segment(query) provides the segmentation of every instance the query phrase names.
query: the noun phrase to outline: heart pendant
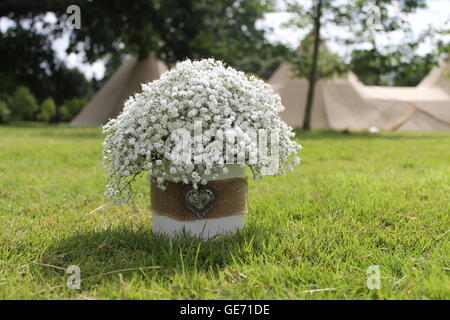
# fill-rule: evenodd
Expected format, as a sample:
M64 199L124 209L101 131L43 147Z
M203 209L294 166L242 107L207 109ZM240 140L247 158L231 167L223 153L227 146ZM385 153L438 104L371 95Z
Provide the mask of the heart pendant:
M203 219L209 211L213 208L216 203L218 199L218 192L211 186L206 185L202 186L198 186L197 190L194 189L192 185L188 185L183 191L184 200L186 209L195 214L199 219Z

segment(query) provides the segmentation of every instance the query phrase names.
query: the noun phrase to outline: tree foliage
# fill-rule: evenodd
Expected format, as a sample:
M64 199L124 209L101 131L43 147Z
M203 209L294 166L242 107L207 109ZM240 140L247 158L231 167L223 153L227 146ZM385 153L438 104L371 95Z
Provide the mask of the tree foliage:
M370 49L357 49L352 51L350 63L350 68L359 78L364 83L370 85L416 86L431 70L434 66L438 64L439 60L450 53L450 42L446 41L444 36L450 34L448 25L450 21L440 29L430 27L416 37L412 37L409 32L405 32L405 39L396 43L391 43L382 45L374 42ZM426 54L418 54L418 49L425 41L435 49Z
M82 51L90 63L105 55L116 52L131 53L143 58L152 52L170 65L187 58L196 59L211 57L222 60L234 66L239 66L241 61L253 56L257 57L276 56L270 52L281 50L269 44L264 37L264 31L256 28L256 23L272 5L271 0L260 1L256 0L237 1L233 0L135 0L131 1L115 0L99 0L95 1L81 0L57 0L38 1L26 0L18 2L7 0L0 3L0 16L7 16L16 20L31 18L34 23L41 23L46 12L54 12L58 18L56 23L52 28L52 33L59 34L66 29L65 22L67 18L66 8L73 3L81 8L81 28L70 33L70 45L68 50L72 52Z
M38 34L29 29L24 28L20 24L9 28L4 33L0 33L0 52L2 52L0 63L0 94L4 97L13 94L18 85L24 85L30 88L34 93L45 92L46 81L51 73L57 69L51 42L46 36Z
M6 29L6 31L0 34L0 52L4 53L0 62L0 98L4 99L13 94L18 86L26 86L36 97L38 101L43 101L46 97L50 96L54 98L57 104L62 104L65 99L70 99L76 97L85 97L90 95L92 91L90 83L86 78L83 73L76 69L69 69L56 57L52 47L51 36L43 34L32 28L26 28L19 22Z
M437 61L437 56L434 54L427 54L423 56L416 54L409 56L405 56L404 51L400 52L383 53L373 48L369 50L353 50L350 68L365 85L404 86L416 86L430 71Z
M36 99L30 91L29 89L23 86L19 86L16 90L12 98L11 105L11 109L12 117L16 120L30 120L34 119L35 114L39 109Z
M1 100L0 101L0 123L4 123L8 121L9 120L10 112L9 108L8 107L7 103Z
M41 105L37 119L41 121L48 122L56 115L56 107L53 99L49 97L50 98L45 99Z
M66 100L77 98L89 98L93 93L92 87L90 83L86 78L82 72L75 68L68 68L62 65L55 73L51 75L47 89L50 94L54 99L56 104L60 105Z
M342 74L349 69L348 67L344 62L343 58L329 50L324 40L322 38L320 42L321 51L317 61L317 75L316 73L317 80L329 78L335 75ZM314 37L312 33L309 33L301 42L297 50L291 53L289 57L289 60L294 67L294 72L297 77L308 77L311 71L313 62L313 54L312 56L314 41Z
M6 17L15 23L1 35L0 48L2 52L9 52L0 63L0 99L12 94L18 85L28 86L40 102L49 96L53 97L57 106L67 105L66 101L77 97L84 98L88 97L104 83L120 64L125 54L133 54L143 59L151 52L170 65L186 58L197 59L209 57L220 59L233 66L258 75L263 78L268 78L288 52L286 48L268 43L264 36L264 31L256 28L256 21L263 17L264 13L272 7L272 0L247 0L243 1L227 0L135 0L131 1L115 0L48 0L44 1L24 0L19 1L3 0L0 4L0 17ZM95 78L90 84L78 70L68 69L56 56L51 46L52 41L64 34L69 35L69 43L68 52L82 53L88 63L108 56L105 77L98 82ZM81 29L69 30L66 24L69 15L66 11L69 6L75 4L81 8ZM63 110L57 109L56 119L72 117L72 111L67 108ZM49 12L56 16L56 21L47 22Z
M64 121L69 121L73 119L84 107L88 102L87 99L81 98L72 98L74 99L67 100L63 106L61 106L60 111L61 120Z

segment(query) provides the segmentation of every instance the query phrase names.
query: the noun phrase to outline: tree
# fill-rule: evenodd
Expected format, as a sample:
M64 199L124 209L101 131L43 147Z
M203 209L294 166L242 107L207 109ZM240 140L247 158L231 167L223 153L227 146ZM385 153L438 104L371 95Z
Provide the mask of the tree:
M275 45L267 45L265 48L261 49L258 55L251 55L243 58L238 61L233 62L234 67L240 70L244 70L249 73L256 75L265 80L269 79L270 77L283 61L287 59L291 53L289 48L279 44Z
M6 103L6 102L0 100L0 123L4 123L8 121L9 119L10 112Z
M95 91L99 90L109 79L113 74L121 65L123 63L124 59L125 58L123 54L119 52L114 52L112 53L107 55L106 57L104 66L105 66L104 74L102 79L98 80L94 78L92 80L92 86Z
M70 32L70 44L68 51L73 52L84 51L87 61L92 62L108 54L116 52L134 54L143 59L151 52L170 65L187 58L195 59L213 57L223 60L231 65L236 66L245 58L253 56L261 57L269 55L272 50L278 50L268 43L264 36L264 31L256 28L256 21L263 17L264 13L272 7L272 0L261 1L257 0L236 1L232 0L135 0L131 1L115 0L79 0L74 3L80 7L82 16L81 29ZM58 18L56 24L49 28L54 35L67 30L65 23L67 19L66 8L75 2L70 0L59 0L37 1L27 0L19 1L5 0L0 3L0 16L6 16L17 21L31 18L32 24L42 23L45 13L54 12Z
M60 112L61 120L64 121L68 121L72 120L75 116L79 114L84 107L88 102L88 100L83 98L72 98L74 99L66 100L64 105L60 107Z
M72 98L74 99L66 100L64 107L67 109L65 111L64 109L65 115L63 115L63 119L64 121L68 121L72 119L81 112L81 111L88 102L86 99L80 98Z
M90 82L86 78L84 74L75 68L68 68L64 66L55 71L49 78L49 85L48 92L51 92L55 102L57 105L61 105L65 100L69 100L75 98L89 98L93 93L92 87Z
M55 116L56 112L56 107L54 101L50 96L49 98L45 99L42 104L41 104L39 113L37 117L37 119L41 121L48 122Z
M362 82L368 85L416 86L431 70L436 65L442 57L448 55L450 52L449 42L444 40L444 36L450 34L449 27L444 24L441 29L429 28L416 37L409 35L406 39L395 44L382 45L378 44L369 49L357 49L352 51L351 55L350 68L358 77ZM426 54L418 54L417 49L426 40L434 49L430 52ZM450 19L446 24L450 24Z
M89 98L93 93L93 89L90 83L83 74L77 69L70 69L63 66L54 72L50 77L47 92L53 93L52 97L54 98L56 105L60 106L73 99L82 99ZM62 121L59 108L57 107L55 121Z
M438 56L430 53L423 56L416 54L409 55L404 51L399 51L384 53L373 48L369 50L353 50L351 57L350 68L364 84L369 85L400 86L416 86L430 71L438 61Z
M17 23L8 28L4 32L0 32L0 51L9 53L1 56L0 63L0 98L4 99L13 94L17 87L20 85L26 86L36 97L40 101L44 100L47 96L52 96L58 105L62 104L65 99L70 99L76 97L88 97L92 91L90 83L86 78L83 73L76 69L69 69L56 57L51 45L51 37L45 34L41 34L32 28L24 28L21 23Z
M38 105L35 98L28 88L23 86L19 86L16 90L12 99L11 106L11 110L13 118L17 120L32 120L35 114L39 109Z
M306 7L297 1L289 1L287 7L294 16L288 23L303 29L308 26L312 26L311 34L312 40L311 51L297 53L304 56L297 60L302 61L308 61L310 63L294 64L294 68L298 76L302 76L307 78L309 85L306 101L305 114L303 126L303 130L309 130L311 126L311 117L316 83L322 73L331 76L342 71L342 65L336 63L336 69L332 69L328 72L323 72L319 63L323 48L323 39L322 30L324 26L345 29L352 37L344 37L345 32L339 32L335 39L346 45L365 42L371 44L376 47L376 34L392 32L398 30L408 31L409 27L406 22L405 16L419 8L425 7L425 0L412 1L406 0L369 0L347 1L313 0L311 7ZM396 9L393 14L392 8Z
M70 121L73 117L69 110L68 109L65 105L61 105L59 109L60 116L60 120L64 122L66 122Z
M52 73L57 67L51 42L46 36L38 34L29 29L25 29L19 24L9 27L5 32L0 33L0 52L4 52L0 61L0 96L5 97L13 94L18 85L23 85L29 88L32 92L36 93L45 92L45 87L47 83L48 75ZM44 97L38 97L43 99Z

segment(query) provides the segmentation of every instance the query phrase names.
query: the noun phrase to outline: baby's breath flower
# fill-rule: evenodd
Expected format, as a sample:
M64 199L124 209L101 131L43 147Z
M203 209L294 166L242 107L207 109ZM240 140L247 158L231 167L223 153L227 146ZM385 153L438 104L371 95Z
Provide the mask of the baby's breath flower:
M131 196L131 183L136 176L147 171L156 181L158 187L165 189L167 179L196 185L206 183L204 176L216 177L222 173L227 173L223 142L236 138L236 158L242 159L251 168L255 178L262 177L264 168L270 165L269 160L259 157L258 141L254 137L254 133L261 129L270 130L277 134L280 151L278 155L280 166L276 174L284 173L284 169L298 163L299 159L289 160L301 147L293 140L294 134L291 128L284 123L278 115L284 108L278 95L274 93L270 86L255 77L246 75L211 58L199 61L185 61L177 64L176 68L163 74L160 79L143 85L142 92L130 97L125 103L123 111L117 118L110 121L102 128L105 135L104 148L104 163L110 177L105 195L116 202L126 202ZM173 134L180 129L187 130L194 138L195 124L198 120L202 123L202 134L200 139L196 139L191 149L192 153L191 162L174 161L180 157L172 154L176 146L180 146L180 136L174 139ZM203 162L197 163L198 158Z

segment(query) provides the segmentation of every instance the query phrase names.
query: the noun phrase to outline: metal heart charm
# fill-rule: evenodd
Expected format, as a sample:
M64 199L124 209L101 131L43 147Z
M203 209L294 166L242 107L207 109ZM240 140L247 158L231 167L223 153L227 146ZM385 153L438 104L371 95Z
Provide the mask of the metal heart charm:
M203 219L209 211L213 208L216 203L218 199L218 192L211 186L206 185L202 186L198 186L196 191L191 184L183 190L183 194L185 202L186 209L195 214L199 219Z

